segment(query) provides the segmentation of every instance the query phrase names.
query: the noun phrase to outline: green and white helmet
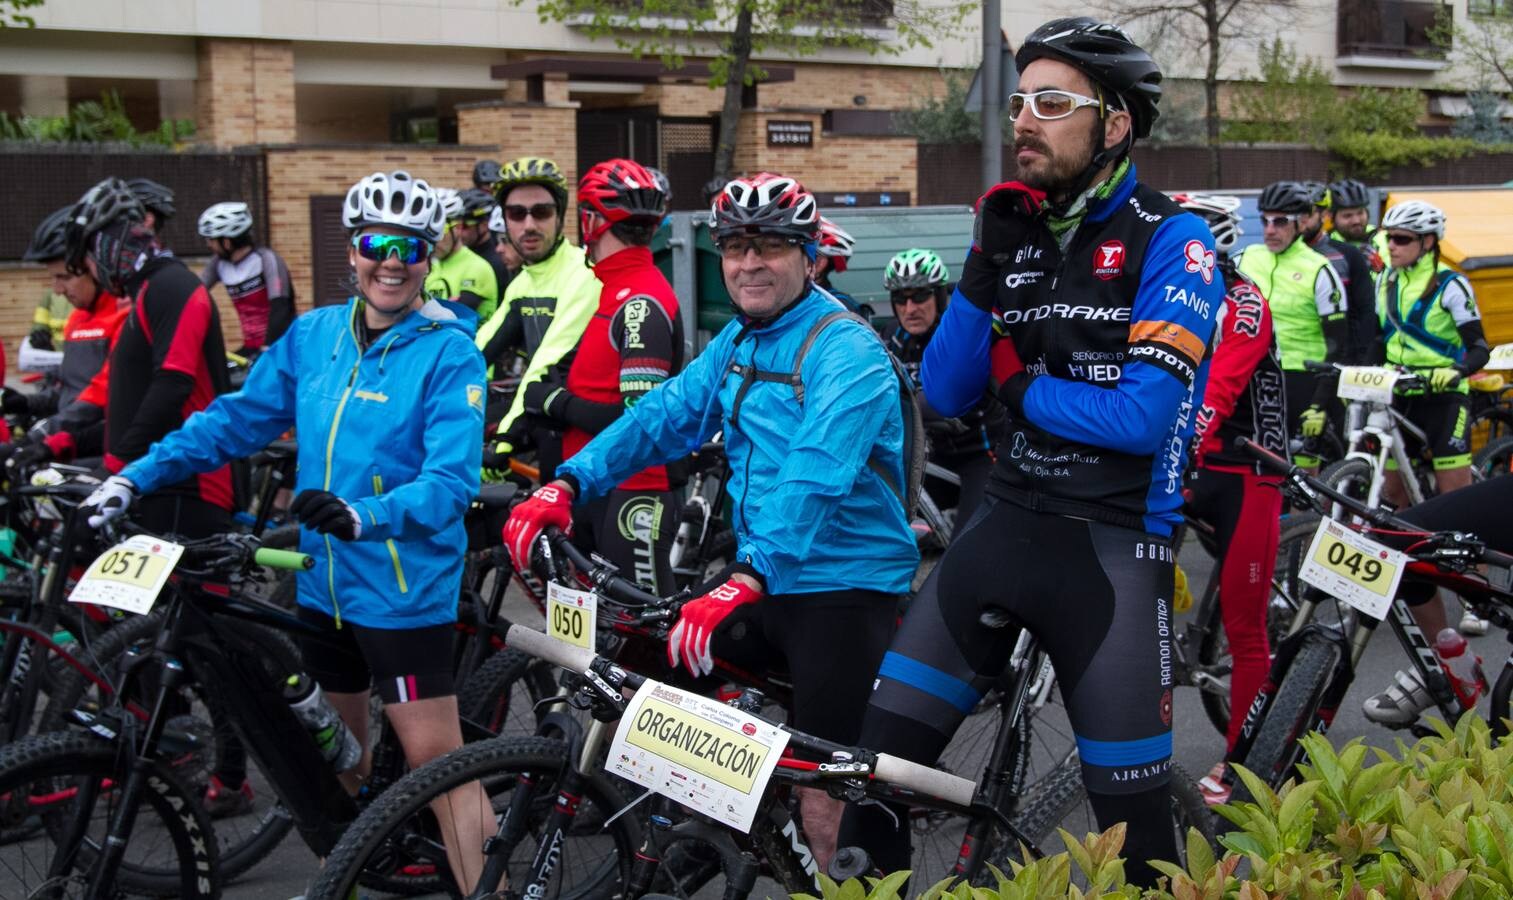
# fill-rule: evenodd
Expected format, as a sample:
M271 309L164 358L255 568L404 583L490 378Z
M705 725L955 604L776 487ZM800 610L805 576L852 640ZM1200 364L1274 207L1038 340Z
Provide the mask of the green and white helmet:
M950 279L950 272L937 253L929 250L915 248L902 251L892 258L885 269L884 278L884 288L890 292L911 289L944 287Z

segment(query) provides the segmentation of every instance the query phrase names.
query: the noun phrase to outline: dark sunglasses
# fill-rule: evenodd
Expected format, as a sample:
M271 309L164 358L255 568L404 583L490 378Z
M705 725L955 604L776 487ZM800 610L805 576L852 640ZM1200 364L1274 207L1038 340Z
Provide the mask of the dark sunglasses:
M353 237L352 242L361 257L374 261L382 262L395 255L404 265L413 265L425 260L432 254L433 246L430 242L418 237L405 235L364 234Z
M1299 219L1296 215L1280 215L1272 216L1262 215L1261 220L1263 227L1281 228L1294 223Z
M1421 240L1421 236L1417 235L1403 234L1389 234L1386 239L1391 243L1400 246L1406 246Z
M894 293L891 297L891 302L896 305L923 305L935 299L935 295L930 292L917 292L915 293Z
M505 215L509 220L517 223L525 221L528 216L537 221L549 221L557 215L557 207L551 203L542 203L530 206L518 205L507 205L504 209Z

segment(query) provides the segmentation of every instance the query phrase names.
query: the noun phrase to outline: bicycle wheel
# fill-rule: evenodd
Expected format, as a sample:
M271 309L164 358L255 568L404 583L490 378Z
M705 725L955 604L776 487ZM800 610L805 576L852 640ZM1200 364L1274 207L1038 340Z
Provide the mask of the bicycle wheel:
M507 876L512 887L522 884L540 843L542 826L555 805L559 780L569 765L569 747L564 742L540 738L492 740L471 744L416 769L385 791L347 830L306 897L344 900L361 885L392 883L427 876L435 892L456 892L430 801L472 781L481 782L497 818L509 807L514 790L532 790L524 839L512 846L494 848L508 860ZM623 890L642 837L635 815L623 815L606 825L606 820L629 804L609 777L598 771L584 774L583 790L572 827L555 848L557 858L546 893L557 898L612 896Z
M1473 458L1473 469L1476 474L1484 479L1513 473L1513 435L1507 435L1490 441Z
M257 760L246 754L222 703L194 678L171 703L174 712L165 729L168 748L175 739L186 744L188 749L175 755L172 765L175 774L192 789L196 806L201 806L211 774L222 772L228 759L245 758L246 778L252 790L250 805L216 818L214 828L222 877L228 882L247 872L274 850L294 826ZM160 616L135 617L110 630L92 647L92 662L110 681L115 679L117 659L128 651L149 651L163 625ZM60 685L40 728L46 732L67 729L74 709L96 712L115 704L114 698L100 696L99 689L79 672L74 672ZM254 647L273 679L302 670L297 650L285 635L249 624L239 634Z
M1288 515L1283 521L1273 573L1267 611L1267 632L1269 645L1274 648L1289 634L1299 613L1303 584L1298 578L1298 571L1318 526L1319 515L1309 513ZM1206 619L1201 625L1201 639L1198 650L1199 670L1211 678L1201 689L1201 699L1205 713L1220 735L1227 735L1230 715L1230 680L1233 669L1227 635L1222 624L1222 594L1207 608Z
M107 828L117 812L120 786L131 764L115 744L84 733L59 733L31 736L0 751L0 810L7 832L26 831L27 837L0 846L0 898L83 896L87 876L96 860ZM207 899L219 897L219 878L210 822L187 788L168 768L157 764L151 770L114 887L127 893ZM84 833L76 851L60 859L60 844L81 825Z
M1311 634L1304 641L1281 683L1257 735L1242 764L1274 789L1282 784L1291 774L1303 754L1299 740L1312 723L1325 690L1340 658L1340 648L1336 643L1320 635ZM1236 780L1231 802L1254 801L1243 781Z
M534 704L545 697L556 694L555 667L517 650L507 649L495 653L465 680L457 693L461 717L485 728L494 734L507 737L523 737L535 734L537 722Z
M1342 459L1322 469L1319 479L1341 493L1365 503L1376 474L1374 468L1367 460L1359 458ZM1331 504L1330 514L1332 518L1341 518L1348 513L1336 504Z

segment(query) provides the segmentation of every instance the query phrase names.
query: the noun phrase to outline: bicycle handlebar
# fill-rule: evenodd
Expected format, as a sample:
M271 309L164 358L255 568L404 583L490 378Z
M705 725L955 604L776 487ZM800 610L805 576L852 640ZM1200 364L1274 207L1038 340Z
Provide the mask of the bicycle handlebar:
M1267 468L1281 474L1314 495L1320 494L1380 528L1416 533L1433 534L1419 526L1396 517L1383 509L1369 507L1364 503L1337 490L1328 484L1308 474L1290 461L1268 450L1249 438L1236 438L1235 446L1248 452ZM1476 553L1481 562L1500 567L1513 567L1513 556L1479 546ZM1471 536L1454 533L1447 535L1453 543L1468 544Z
M583 554L559 528L549 527L542 533L551 552L565 557L575 568L588 575L597 591L625 605L666 607L672 598L664 598L645 591L626 578L617 574L615 569L607 563L591 559Z
M1427 386L1427 381L1422 375L1399 366L1382 366L1378 368L1390 368L1395 370L1400 374L1393 388L1400 388L1419 389ZM1305 371L1317 375L1334 375L1344 368L1345 364L1313 361L1304 361ZM1458 385L1462 377L1457 377L1450 385Z
M964 806L970 806L976 790L976 783L955 775L880 752L872 765L872 772L878 780L918 793L935 797ZM506 645L578 674L589 674L600 657L590 650L574 647L531 628L518 624L511 624L506 635ZM833 745L783 725L779 725L801 747L827 747ZM648 679L626 671L624 682L628 687L638 687Z

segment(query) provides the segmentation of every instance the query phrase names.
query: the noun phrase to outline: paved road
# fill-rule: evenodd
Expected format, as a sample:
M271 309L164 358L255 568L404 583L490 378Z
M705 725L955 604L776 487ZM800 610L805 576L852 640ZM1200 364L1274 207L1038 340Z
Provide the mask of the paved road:
M1337 719L1333 733L1338 740L1362 734L1370 744L1390 748L1398 735L1367 722L1360 712L1360 701L1387 684L1404 661L1402 651L1390 636L1383 633L1368 650L1357 681ZM292 897L301 893L316 870L316 859L295 835L290 837L263 863L225 892L227 898L271 898ZM1195 777L1205 772L1223 753L1223 741L1205 717L1196 692L1187 688L1177 692L1175 703L1176 762ZM1180 557L1196 587L1206 583L1210 566L1202 551L1189 545ZM1495 636L1474 640L1478 652L1493 666L1507 654L1505 639ZM508 612L513 620L527 622L540 619L522 601ZM771 883L759 885L759 895L781 893Z

